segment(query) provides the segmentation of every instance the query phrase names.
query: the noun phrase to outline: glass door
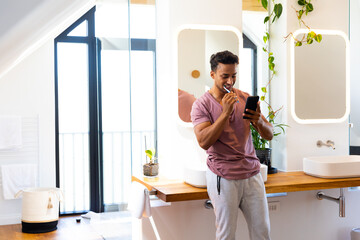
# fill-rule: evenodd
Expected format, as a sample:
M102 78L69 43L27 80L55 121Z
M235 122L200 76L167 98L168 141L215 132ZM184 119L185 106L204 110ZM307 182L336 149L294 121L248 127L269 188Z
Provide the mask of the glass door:
M131 179L131 139L130 116L130 97L129 64L129 50L102 50L101 52L101 76L102 98L102 113L103 157L103 167L104 183L103 181L105 211L121 210L126 208L127 199L127 195L130 191L129 187Z

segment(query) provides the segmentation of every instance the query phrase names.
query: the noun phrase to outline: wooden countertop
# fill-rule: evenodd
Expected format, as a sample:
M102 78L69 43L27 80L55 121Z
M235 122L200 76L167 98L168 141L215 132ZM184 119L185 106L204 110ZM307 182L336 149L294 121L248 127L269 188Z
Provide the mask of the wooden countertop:
M310 176L301 171L297 172L281 172L269 175L266 183L265 184L266 192L269 193L292 192L325 189L336 188L353 187L360 186L360 178L351 178L331 179L319 178ZM208 199L206 188L197 188L190 185L181 180L177 180L167 179L161 176L155 177L154 178L140 177L133 176L131 181L136 181L142 183L150 190L155 190L157 197L166 202L171 202L193 200Z

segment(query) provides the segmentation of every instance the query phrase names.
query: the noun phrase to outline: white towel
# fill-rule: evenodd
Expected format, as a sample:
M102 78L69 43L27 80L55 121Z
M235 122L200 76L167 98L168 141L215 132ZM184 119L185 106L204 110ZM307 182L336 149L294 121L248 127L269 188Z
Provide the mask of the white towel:
M149 192L147 188L143 185L135 181L133 181L131 187L131 197L128 206L128 210L130 210L131 211L133 216L139 219L143 217L150 217L151 215L151 208L150 203Z
M22 120L20 116L0 116L0 150L14 149L19 148L22 146Z
M21 190L23 190L27 188L31 188L36 187L37 183L37 164L10 164L8 165L2 165L1 170L2 184L3 196L5 200L15 199L15 194Z

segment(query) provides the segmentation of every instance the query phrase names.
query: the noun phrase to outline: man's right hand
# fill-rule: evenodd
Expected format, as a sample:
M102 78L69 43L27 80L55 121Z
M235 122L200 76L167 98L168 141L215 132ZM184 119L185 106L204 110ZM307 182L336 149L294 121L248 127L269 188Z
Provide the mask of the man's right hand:
M236 98L236 94L232 92L225 94L221 101L221 104L223 108L223 112L212 125L210 122L204 122L199 124L194 127L194 131L200 146L201 147L206 150L214 144L219 138L234 108L234 104L237 100Z
M237 100L237 95L233 92L229 92L231 93L226 93L222 99L222 101L223 113L225 113L228 117L231 114L234 108L234 104Z

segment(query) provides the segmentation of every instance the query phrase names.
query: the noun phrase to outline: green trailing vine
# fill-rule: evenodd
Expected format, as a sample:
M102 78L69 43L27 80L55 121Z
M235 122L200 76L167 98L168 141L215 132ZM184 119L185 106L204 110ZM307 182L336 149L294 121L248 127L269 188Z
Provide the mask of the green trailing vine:
M266 95L268 92L268 88L276 73L275 62L275 58L274 54L270 50L268 43L270 39L270 25L277 21L281 16L283 11L283 7L281 3L276 3L275 0L258 0L262 2L261 3L264 9L268 10L268 15L264 19L264 24L266 24L266 31L263 37L264 42L266 47L263 47L263 51L267 54L268 66L270 73L269 81L267 82L266 86L261 88L262 93L263 93L259 100L263 101L267 105L269 112L267 118L274 128L274 138L282 133L285 133L285 127L288 127L288 125L280 123L275 122L276 117L283 107L276 110L274 110L270 104L266 99ZM290 36L294 38L295 46L299 47L303 45L303 43L307 44L311 44L315 41L320 43L322 39L322 34L317 34L304 22L303 17L307 15L314 10L311 0L298 0L299 10L294 9L298 18L300 26L303 25L310 31L300 39L295 38L291 32L285 38L286 41ZM265 149L268 142L267 140L261 138L260 134L257 132L253 126L251 126L251 131L254 145L256 149ZM269 5L269 1L273 2L272 3L273 7L270 11L268 9Z
M268 42L270 39L270 34L269 30L270 28L270 24L274 23L277 19L279 19L282 14L283 8L281 3L276 3L275 0L271 0L274 6L272 10L269 13L264 19L264 24L266 24L266 31L264 37L263 35L263 40L266 46L267 47L263 47L263 51L268 55L268 67L270 71L270 77L265 87L262 87L261 90L263 94L260 98L261 101L265 102L268 107L269 113L268 118L271 123L275 123L273 122L277 114L281 108L275 111L273 109L269 102L267 102L266 98L267 90L272 80L276 73L275 68L275 58L273 52L270 51L270 48ZM268 10L268 0L261 0L261 3L263 7L267 10Z
M275 0L263 0L259 0L264 8L264 9L268 10L269 2L270 1L272 2L273 7L271 11L268 11L269 14L264 19L264 24L266 24L266 31L263 40L266 46L262 49L268 56L268 66L270 73L269 81L267 82L266 86L261 88L263 95L259 98L267 105L269 112L267 118L274 128L274 138L282 133L285 133L285 127L288 127L288 125L280 123L275 122L276 117L283 107L276 110L274 110L270 104L266 99L266 94L268 93L268 89L271 82L276 73L275 66L275 58L274 54L270 50L268 43L270 39L270 31L269 33L270 25L272 24L281 17L283 9L282 3L276 3ZM296 39L291 32L285 38L286 41L291 35L293 38L296 46L298 47L304 45L302 43L311 44L315 41L320 43L322 39L321 34L317 34L313 31L310 28L304 21L303 18L304 14L306 16L315 9L314 8L310 0L298 0L299 10L295 10L300 26L303 25L310 31L308 33L303 35L302 39ZM268 142L267 140L261 138L260 134L257 132L253 126L251 126L251 131L254 145L256 149L265 149Z
M274 54L270 50L268 42L270 39L270 31L269 33L270 25L281 17L283 9L282 3L276 3L275 0L271 0L274 6L271 11L268 11L269 14L264 19L264 24L266 24L266 31L263 37L264 42L266 47L263 47L263 51L268 55L267 60L268 58L268 67L270 71L270 75L269 80L266 85L266 86L261 88L262 96L260 96L260 100L266 103L269 113L267 117L268 121L273 125L274 129L274 136L278 136L282 133L286 133L284 128L288 125L274 122L277 115L282 108L282 107L276 110L275 111L267 100L266 96L270 84L276 73L275 66L275 58ZM251 124L251 131L253 142L255 149L265 149L268 142L268 140L263 139ZM268 0L261 0L262 5L267 11L268 9Z
M301 39L299 39L295 38L292 33L290 33L284 38L287 39L290 35L294 38L295 46L302 46L303 43L310 44L311 44L315 41L319 43L320 43L322 39L322 35L321 34L317 34L313 31L311 29L304 21L303 19L304 13L306 17L310 11L311 13L314 9L311 0L305 1L307 0L298 0L298 5L302 8L298 10L295 9L296 14L299 21L299 25L301 26L302 25L306 27L309 31L306 35L305 33Z

